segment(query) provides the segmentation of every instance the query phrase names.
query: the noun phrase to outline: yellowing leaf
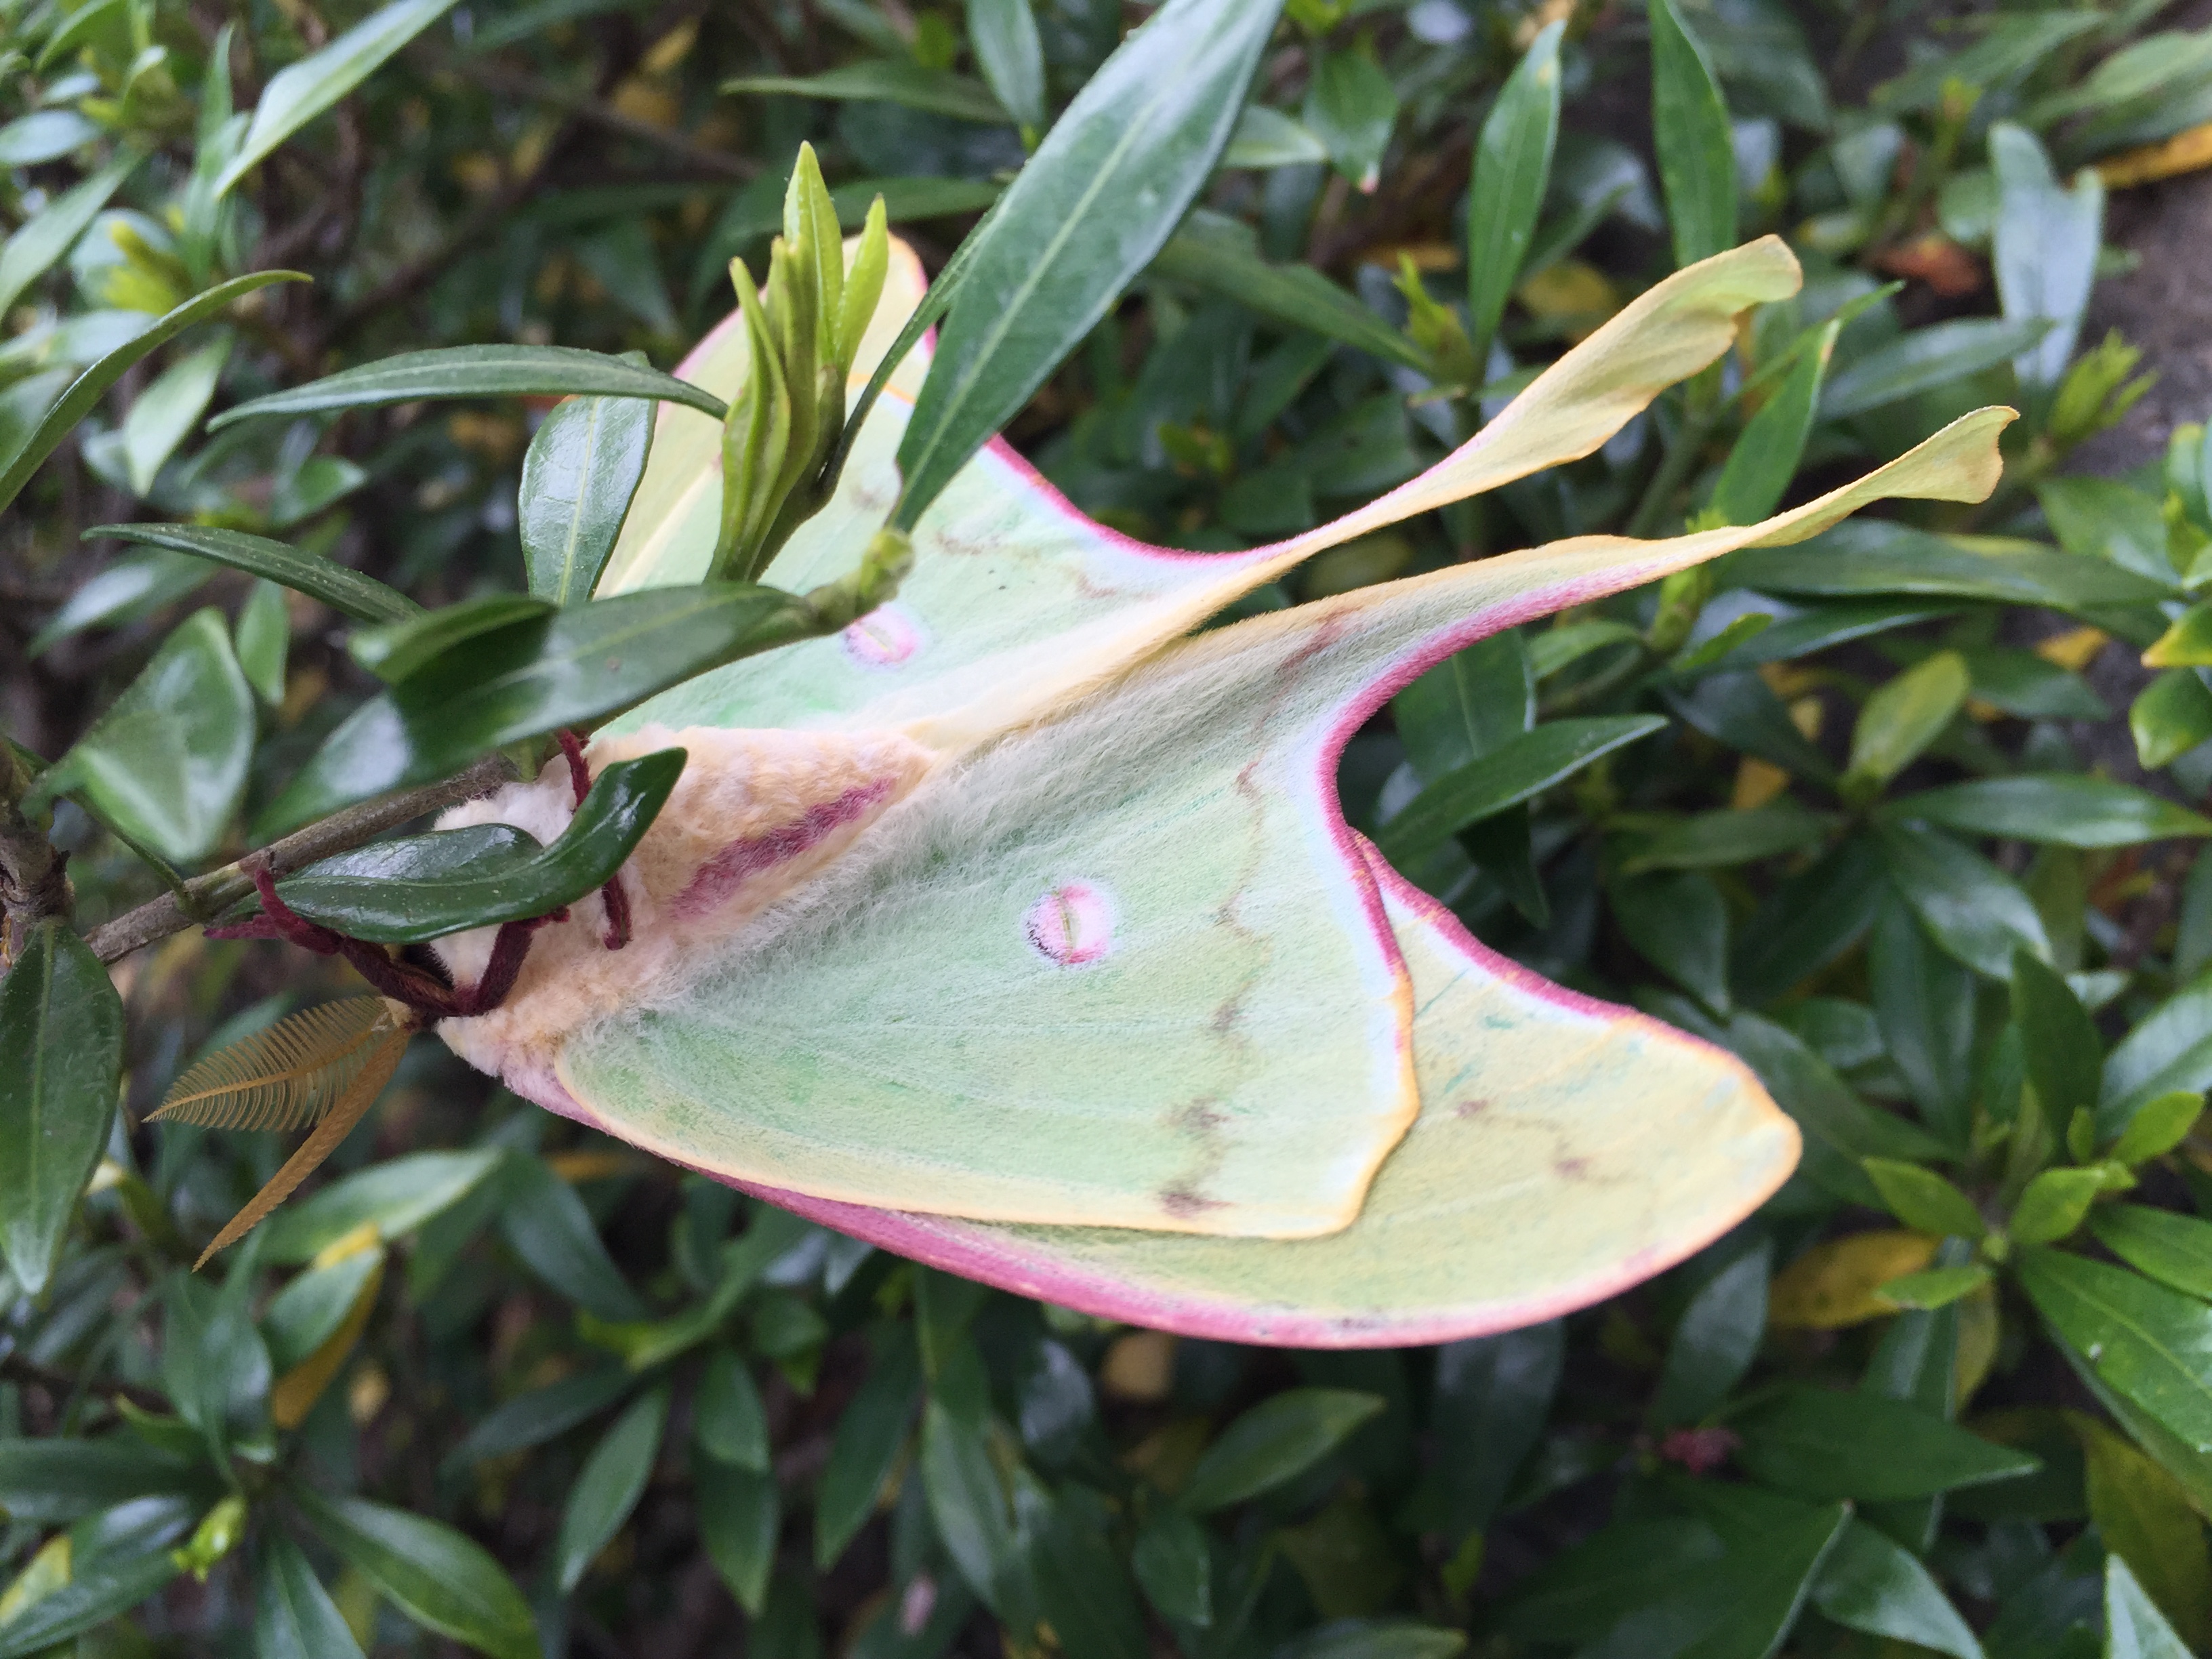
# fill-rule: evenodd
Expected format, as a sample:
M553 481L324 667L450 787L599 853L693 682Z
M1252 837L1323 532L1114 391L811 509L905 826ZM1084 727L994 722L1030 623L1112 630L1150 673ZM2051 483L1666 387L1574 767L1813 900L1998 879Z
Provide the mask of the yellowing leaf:
M2095 164L2096 172L2106 188L2124 188L2198 170L2212 164L2212 122L2188 129L2163 141L2125 151Z
M2041 640L2032 647L2036 655L2072 672L2080 672L2088 665L2109 641L2111 636L2102 629L2091 626L2083 626Z
M383 1277L383 1264L380 1261L369 1274L338 1328L306 1358L276 1380L270 1395L270 1419L276 1428L288 1431L301 1423L350 1355L374 1309Z
M1770 1291L1769 1323L1776 1328L1834 1329L1892 1315L1898 1310L1876 1294L1881 1285L1929 1267L1940 1241L1925 1234L1901 1230L1884 1230L1860 1233L1815 1245L1777 1274Z
M1620 300L1609 279L1595 268L1578 260L1561 260L1528 277L1515 292L1522 306L1537 318L1564 323L1568 339L1579 343L1622 307Z

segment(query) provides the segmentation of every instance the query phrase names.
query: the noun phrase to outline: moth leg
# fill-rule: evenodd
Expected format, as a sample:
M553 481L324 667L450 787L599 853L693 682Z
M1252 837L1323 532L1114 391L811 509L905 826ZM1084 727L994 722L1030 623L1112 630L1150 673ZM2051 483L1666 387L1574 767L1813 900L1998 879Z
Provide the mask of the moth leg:
M630 908L618 869L600 889L605 909L606 926L602 942L608 951L620 951L629 942L632 928ZM571 729L561 728L556 735L567 763L577 806L580 806L588 793L592 781L580 738Z

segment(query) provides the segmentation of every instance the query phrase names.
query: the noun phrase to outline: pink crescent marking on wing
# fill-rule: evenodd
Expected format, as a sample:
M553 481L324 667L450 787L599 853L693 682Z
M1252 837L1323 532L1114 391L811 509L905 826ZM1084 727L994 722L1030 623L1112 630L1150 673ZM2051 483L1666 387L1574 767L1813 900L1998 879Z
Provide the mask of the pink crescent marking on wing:
M764 834L731 842L704 862L672 902L673 914L688 921L705 915L726 902L750 878L811 849L836 830L854 823L885 799L894 787L894 779L884 778L855 787L827 801L817 802L794 820Z
M897 667L911 659L922 646L922 632L917 622L903 606L891 602L858 619L843 630L841 638L848 656L864 667L880 669Z
M1114 915L1111 902L1101 890L1088 882L1073 881L1054 887L1038 898L1024 915L1024 932L1031 946L1048 959L1063 967L1086 967L1106 958L1113 946Z

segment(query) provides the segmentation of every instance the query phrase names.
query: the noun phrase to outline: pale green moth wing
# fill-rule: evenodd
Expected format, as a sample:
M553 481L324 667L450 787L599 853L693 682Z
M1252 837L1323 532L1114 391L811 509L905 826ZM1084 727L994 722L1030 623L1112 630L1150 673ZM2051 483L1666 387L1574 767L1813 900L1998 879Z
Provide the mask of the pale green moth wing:
M1858 483L1765 522L1653 543L1586 537L1383 586L1175 642L1062 714L939 766L773 923L713 942L648 1008L560 1028L556 1085L507 1071L511 1085L664 1155L742 1182L848 1202L990 1219L1280 1237L1344 1226L1417 1103L1406 1087L1402 963L1370 876L1335 805L1332 778L1344 740L1386 697L1439 658L1497 629L1644 583L1739 546L1799 541L1886 495L1973 500L1995 483L1995 438L2010 411L1972 414Z
M1479 435L1437 466L1362 509L1290 542L1241 554L1181 555L1133 543L1080 515L1002 441L978 455L924 515L915 532L915 564L897 599L836 638L802 643L699 677L614 722L617 733L647 725L860 730L928 721L924 741L954 750L1055 708L1316 551L1416 514L1594 452L1663 389L1722 355L1745 308L1796 292L1797 263L1779 240L1769 237L1675 274L1647 292L1545 373ZM652 459L601 591L698 580L711 552L720 486L712 422L672 405L661 415ZM766 574L769 581L798 591L845 574L897 495L895 453L912 406L898 388L924 368L919 351L901 370L866 425L830 507L796 533ZM919 265L896 243L890 278L858 374L921 297ZM744 372L741 346L726 324L678 372L726 397Z

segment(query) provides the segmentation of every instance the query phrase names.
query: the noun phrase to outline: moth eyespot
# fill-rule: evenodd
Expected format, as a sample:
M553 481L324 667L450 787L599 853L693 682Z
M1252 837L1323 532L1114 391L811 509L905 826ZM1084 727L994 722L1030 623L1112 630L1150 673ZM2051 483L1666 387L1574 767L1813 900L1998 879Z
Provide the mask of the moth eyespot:
M883 669L897 667L911 659L922 647L923 637L920 625L903 607L895 603L882 606L845 628L841 636L848 656L865 668Z
M1029 944L1048 961L1063 967L1085 967L1103 961L1113 950L1114 912L1110 900L1102 890L1087 882L1077 881L1059 884L1042 895L1027 910L1023 925Z

